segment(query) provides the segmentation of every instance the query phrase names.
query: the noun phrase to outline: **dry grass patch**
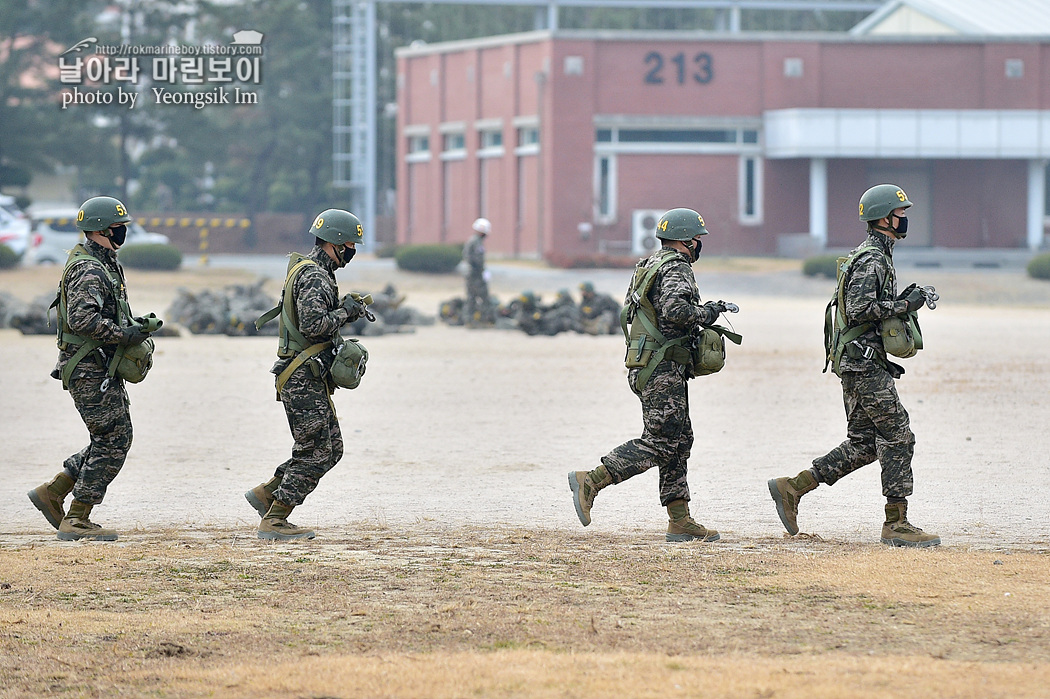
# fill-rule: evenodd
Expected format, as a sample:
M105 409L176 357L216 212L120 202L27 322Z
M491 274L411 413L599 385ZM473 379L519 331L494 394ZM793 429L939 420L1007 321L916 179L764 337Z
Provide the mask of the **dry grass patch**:
M268 544L234 532L132 533L116 544L60 544L40 537L6 538L0 554L0 696L370 696L663 696L673 694L770 697L902 696L968 697L1041 695L1050 678L1050 555L1045 551L974 552L949 548L919 551L772 538L742 545L668 545L648 533L631 536L420 525L407 534L372 527L303 544Z

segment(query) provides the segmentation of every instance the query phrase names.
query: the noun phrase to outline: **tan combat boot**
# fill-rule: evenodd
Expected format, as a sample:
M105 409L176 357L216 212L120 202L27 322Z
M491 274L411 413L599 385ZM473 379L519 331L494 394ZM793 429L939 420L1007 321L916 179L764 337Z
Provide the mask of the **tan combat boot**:
M273 494L280 485L282 480L282 476L276 475L269 480L246 492L244 496L250 505L258 512L261 517L264 517L268 511L273 501Z
M667 504L667 510L670 518L665 541L672 542L680 542L696 540L707 542L719 541L720 536L717 530L709 529L698 523L690 516L687 501L683 499L679 499Z
M769 491L775 503L780 518L788 533L795 536L799 531L797 523L798 506L801 496L813 490L819 485L811 472L807 469L803 471L793 478L786 477L768 480L767 484Z
M32 503L45 517L54 528L58 529L65 514L64 509L64 500L72 490L75 484L74 479L64 470L56 475L51 481L28 492L28 496Z
M89 516L93 506L74 499L71 503L69 510L61 521L58 528L57 539L65 541L73 541L83 539L102 541L114 541L118 539L118 535L116 531L102 527L90 521Z
M886 520L883 526L881 537L881 543L892 546L903 547L929 547L941 545L940 538L934 534L929 534L911 524L907 520L907 502L903 503L889 503L885 505Z
M275 499L262 519L258 529L258 539L281 540L310 539L315 538L315 532L309 529L296 526L288 522L287 518L295 507L287 505Z
M592 471L574 471L568 473L568 482L573 495L574 504L579 519L584 526L591 524L590 511L597 493L603 488L612 484L612 478L605 466L601 465Z

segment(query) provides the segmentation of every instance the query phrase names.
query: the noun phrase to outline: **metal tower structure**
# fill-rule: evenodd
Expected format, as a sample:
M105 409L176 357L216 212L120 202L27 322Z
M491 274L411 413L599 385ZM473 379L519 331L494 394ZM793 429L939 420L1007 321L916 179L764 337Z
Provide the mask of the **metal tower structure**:
M365 231L364 247L371 247L374 242L377 199L376 167L377 113L376 72L376 2L401 3L413 0L333 0L333 186L349 189L351 210L361 218ZM741 32L741 10L818 11L837 12L875 11L888 0L428 0L435 4L459 4L536 6L538 19L546 9L545 29L558 29L559 6L622 8L665 8L716 9L727 13L725 25L729 33Z
M364 246L370 248L374 240L377 195L376 172L376 9L375 0L333 0L333 186L348 189L350 194L350 210L358 215L364 226Z

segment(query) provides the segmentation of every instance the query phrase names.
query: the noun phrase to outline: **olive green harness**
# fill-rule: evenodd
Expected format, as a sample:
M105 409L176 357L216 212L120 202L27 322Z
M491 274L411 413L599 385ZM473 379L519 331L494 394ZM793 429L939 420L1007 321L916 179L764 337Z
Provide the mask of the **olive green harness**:
M627 347L624 365L628 368L642 368L636 378L635 385L638 390L642 390L659 364L666 359L690 368L690 377L714 373L721 368L722 363L711 364L711 345L716 344L720 347L720 358L724 361L724 337L739 345L741 341L740 335L720 326L705 326L700 329L701 334L714 335L718 337L708 338L701 351L697 336L689 335L669 340L659 331L656 310L648 296L660 268L678 253L672 249L664 248L640 263L635 270L625 303L620 312L620 323Z
M278 376L276 382L276 387L279 401L281 391L295 370L326 349L333 347L332 340L312 344L303 336L300 330L293 295L294 284L300 273L308 266L317 264L313 259L299 253L291 253L281 303L258 318L255 323L257 330L275 318L279 318L279 334L278 357L294 359Z
M118 281L100 260L89 252L82 244L77 244L70 252L65 265L56 298L48 309L57 308L57 344L60 350L66 350L71 347L79 347L63 367L61 374L63 388L67 390L72 373L80 361L103 346L103 343L95 339L78 335L70 328L68 321L67 283L69 273L74 266L86 262L93 262L97 264L111 285L118 308L118 325L122 327L131 324L132 312L123 292L124 282L122 275ZM107 379L104 383L103 391L108 386L108 382L116 373L126 347L119 344L107 367Z
M824 335L826 358L824 373L830 365L834 374L840 375L840 362L850 344L869 331L879 329L879 325L870 321L850 326L845 314L845 287L848 274L854 262L862 254L870 251L886 256L884 252L876 245L869 242L862 245L848 255L837 259L837 288L826 308ZM921 349L922 341L916 315L913 311L901 320L888 319L882 323L880 332L884 341L884 347L896 356L913 356L916 349ZM895 334L906 331L911 342L912 350L910 354L903 354L887 345L888 333ZM864 358L874 361L884 367L888 368L888 359L867 347ZM892 270L883 283L880 297L884 297L893 286L894 278Z

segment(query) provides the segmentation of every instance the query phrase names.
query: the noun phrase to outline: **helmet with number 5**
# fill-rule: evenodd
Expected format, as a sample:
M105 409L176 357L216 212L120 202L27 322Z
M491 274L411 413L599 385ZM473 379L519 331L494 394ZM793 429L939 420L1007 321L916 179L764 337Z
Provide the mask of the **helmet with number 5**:
M85 232L106 231L111 225L121 223L126 224L132 220L122 202L115 198L107 196L97 196L89 199L83 203L78 212L76 224L77 228Z
M868 222L882 219L890 215L895 209L912 207L912 203L901 188L893 184L881 184L870 188L864 192L860 199L859 206L859 217L860 221Z
M677 208L666 212L660 219L656 227L655 236L660 239L686 241L709 233L705 226L703 218L697 211L686 208Z
M336 209L328 209L318 215L309 232L317 238L338 245L349 243L360 243L363 239L363 228L359 219L348 211Z

